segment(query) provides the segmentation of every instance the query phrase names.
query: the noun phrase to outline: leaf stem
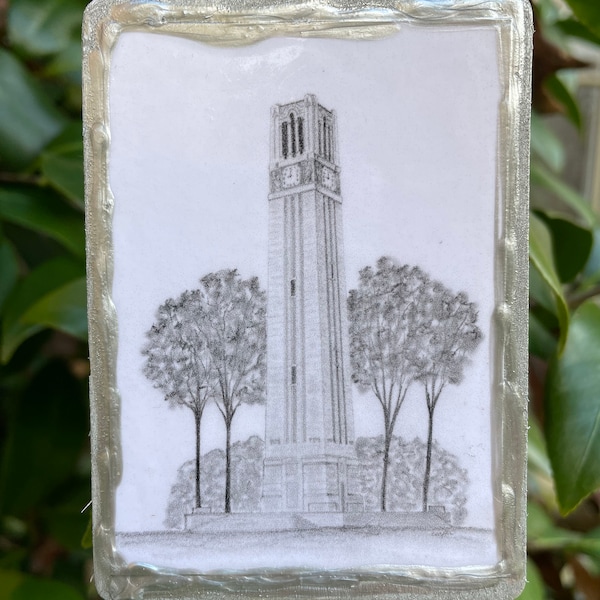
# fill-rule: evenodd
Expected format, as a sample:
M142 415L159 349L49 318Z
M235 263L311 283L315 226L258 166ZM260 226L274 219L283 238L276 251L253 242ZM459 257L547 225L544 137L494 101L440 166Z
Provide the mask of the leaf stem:
M567 303L570 309L575 309L589 299L593 298L596 296L600 295L600 284L598 284L589 289L572 295L567 297Z
M26 174L7 172L0 172L0 182L7 183L25 183L38 185L42 185L45 180L40 176L36 175Z

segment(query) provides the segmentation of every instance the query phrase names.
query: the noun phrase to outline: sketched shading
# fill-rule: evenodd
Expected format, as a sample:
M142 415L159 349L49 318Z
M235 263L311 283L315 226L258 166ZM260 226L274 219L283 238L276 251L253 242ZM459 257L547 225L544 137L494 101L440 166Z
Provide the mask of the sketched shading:
M231 447L231 508L234 513L260 512L264 451L264 441L256 436L252 436L246 441L233 443ZM175 481L171 489L164 524L168 529L183 529L185 521L184 516L192 513L194 508L193 499L194 460L186 461L178 470ZM223 491L225 484L225 452L219 448L202 455L203 473L204 506L214 513L223 512Z
M387 510L387 482L390 446L397 420L408 389L417 381L424 387L428 413L428 433L423 480L422 511L429 511L429 492L433 443L433 417L438 401L446 385L459 385L464 376L464 368L469 362L469 354L475 350L482 338L482 332L475 324L478 317L476 305L468 302L466 294L462 292L455 295L440 282L433 280L418 267L397 264L390 257L380 257L375 268L365 267L360 272L358 288L350 291L348 301L353 379L362 389L372 391L382 408L384 431L383 462L381 484L381 511Z
M169 299L158 309L156 322L147 333L148 341L142 352L146 359L144 373L165 395L165 399L171 407L182 406L188 407L194 415L196 444L195 463L195 508L201 508L201 420L208 401L213 401L224 419L227 434L225 455L224 510L231 513L231 423L241 404L264 403L265 340L265 293L259 289L258 279L242 280L236 270L224 270L203 276L200 289L185 292L176 300Z
M158 309L155 322L147 333L147 343L142 352L145 358L144 373L153 383L154 387L161 390L170 407L186 407L192 411L195 425L195 501L194 506L198 508L202 507L200 478L201 446L201 421L207 403L215 392L211 389L212 373L212 365L199 320L202 310L203 298L199 291L192 292L186 291L177 300L169 299Z
M389 448L389 477L387 489L388 498L387 510L391 512L414 512L422 510L422 488L424 477L427 444L418 438L408 441L393 435ZM433 447L431 504L429 509L448 516L453 526L461 526L466 516L466 505L469 481L467 471L460 466L459 458L434 442ZM365 503L365 511L380 511L380 495L383 467L382 456L385 440L384 436L372 438L359 437L356 442L357 457L360 462L360 474L361 490Z
M421 299L420 308L423 324L420 334L420 342L415 359L418 368L417 379L423 386L428 415L427 453L423 487L423 511L428 510L430 480L431 474L434 412L444 389L449 385L459 385L463 380L465 367L470 363L470 356L482 340L482 332L476 325L478 314L476 305L468 300L467 295L462 292L455 295L439 282L433 282L428 286L425 298Z
M389 454L390 464L390 480L388 486L388 511L408 513L420 510L427 444L418 438L408 441L394 436L391 441ZM231 447L232 467L231 507L233 513L258 513L261 509L261 494L263 478L264 443L259 437L253 436L244 442L236 442ZM432 501L436 511L450 520L453 525L458 526L464 521L468 478L466 470L462 469L456 456L434 443L432 467L433 476ZM355 447L359 468L358 473L361 494L364 499L365 511L380 512L380 497L378 491L381 487L382 471L381 455L384 444L384 436L367 438L361 437L357 439ZM184 529L185 515L192 513L194 506L194 460L189 460L178 469L170 494L164 524L169 529ZM214 513L222 512L222 492L225 480L225 453L219 448L202 455L204 506Z
M314 95L308 94L302 100L274 106L271 111L270 188L268 199L269 236L268 259L267 397L263 510L267 512L337 513L362 511L363 503L358 491L357 466L354 449L354 428L347 331L345 270L343 246L342 203L336 114L319 103Z
M387 255L360 270L356 289L346 292L337 116L309 93L301 100L272 107L271 116L268 269L267 294L261 289L258 278L243 279L235 268L208 273L200 279L200 287L165 301L159 308L143 349L145 376L162 392L170 408L186 407L194 414L195 455L174 473L165 475L172 483L164 526L208 534L304 532L325 529L361 528L371 536L384 529L446 530L459 527L467 516L469 476L456 455L439 444L434 435L434 413L445 388L462 384L473 354L484 336L477 325L478 307L464 292L455 293L417 266L401 265ZM409 390L423 392L427 410L427 439L406 440L396 435ZM243 404L265 404L265 440L255 435L243 442L232 440L232 422ZM352 384L367 395L379 415L380 435L355 439ZM225 429L225 445L201 454L202 417L209 404L221 415Z
M419 305L428 283L428 278L418 267L398 266L390 258L384 257L378 261L376 271L369 266L361 270L359 288L350 292L348 304L353 381L364 390L370 390L379 402L383 415L384 438L380 509L385 512L387 508L387 481L390 447L397 419L409 388L417 376L417 368L414 361L415 352L420 343L419 330L423 325Z

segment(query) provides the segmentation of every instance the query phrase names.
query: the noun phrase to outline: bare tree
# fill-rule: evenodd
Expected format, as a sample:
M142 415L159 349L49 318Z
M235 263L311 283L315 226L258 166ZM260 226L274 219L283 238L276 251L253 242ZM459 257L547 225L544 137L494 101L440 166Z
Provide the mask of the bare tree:
M165 399L172 408L181 406L189 408L194 414L196 447L195 458L195 507L201 507L200 463L201 459L201 424L203 413L209 399L215 393L210 356L200 327L196 319L201 309L202 298L197 291L186 291L177 300L169 299L158 309L155 322L147 333L148 342L141 352L146 358L143 372L153 382L154 387L163 391Z
M416 358L419 370L417 378L423 385L428 413L428 432L425 471L423 485L422 510L427 511L431 471L434 413L443 390L449 385L459 385L464 377L464 369L470 362L469 357L482 340L482 332L476 325L478 314L476 304L468 301L467 295L461 292L455 295L439 282L431 282L426 291L421 297L422 325L419 331L420 341Z
M420 308L420 298L430 280L418 267L400 266L387 256L378 260L375 271L371 266L360 270L358 288L350 291L348 302L351 364L353 381L365 390L371 390L377 399L383 412L384 428L383 470L381 492L381 510L386 511L387 478L391 443L397 418L407 392L418 372L415 362L415 351L418 344L418 330L422 325L423 315Z
M224 420L226 432L225 513L231 513L231 428L234 417L242 404L264 403L266 364L266 295L260 288L257 278L242 280L236 270L224 270L204 276L201 280L202 314L197 317L202 329L207 351L211 360L211 390L216 389L215 398L216 404Z

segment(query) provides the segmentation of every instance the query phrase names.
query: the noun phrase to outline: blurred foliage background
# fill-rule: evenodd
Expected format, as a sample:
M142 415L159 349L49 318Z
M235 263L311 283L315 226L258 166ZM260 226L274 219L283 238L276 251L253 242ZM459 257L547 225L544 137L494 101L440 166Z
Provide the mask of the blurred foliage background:
M81 131L81 56L80 29L85 0L0 0L0 600L78 600L97 597L92 581L90 528L90 473L88 408L82 152ZM532 174L530 332L529 563L524 599L600 600L600 410L600 3L592 0L534 0L536 20L532 133Z

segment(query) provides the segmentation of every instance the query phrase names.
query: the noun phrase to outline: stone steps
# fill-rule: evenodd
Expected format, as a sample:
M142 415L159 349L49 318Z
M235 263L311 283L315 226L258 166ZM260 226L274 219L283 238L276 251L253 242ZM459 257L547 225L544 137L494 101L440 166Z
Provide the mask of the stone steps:
M318 513L245 513L229 514L199 513L185 516L185 529L191 531L220 532L245 532L290 531L312 530L324 528L338 528L367 529L380 528L403 529L446 529L451 526L446 515L434 512L382 513Z

